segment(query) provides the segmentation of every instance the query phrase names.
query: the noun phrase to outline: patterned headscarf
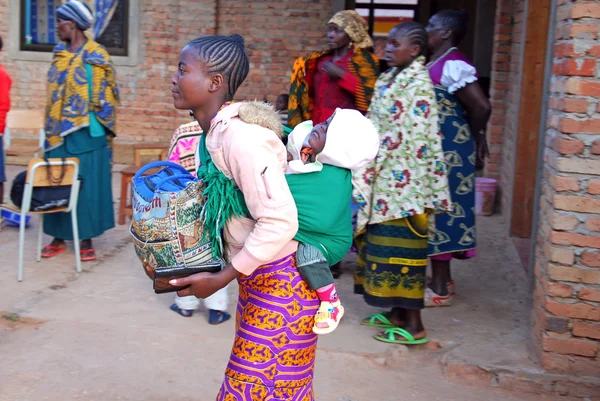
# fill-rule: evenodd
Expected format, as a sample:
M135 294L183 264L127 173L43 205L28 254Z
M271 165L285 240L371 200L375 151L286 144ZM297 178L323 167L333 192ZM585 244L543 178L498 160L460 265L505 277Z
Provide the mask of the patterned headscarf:
M88 5L78 0L70 0L70 1L59 7L56 12L58 17L67 21L73 21L80 30L84 31L90 28L94 20L93 14Z
M348 35L355 46L362 49L372 47L373 43L368 32L368 22L354 10L345 10L337 13L330 19L329 23L337 25Z

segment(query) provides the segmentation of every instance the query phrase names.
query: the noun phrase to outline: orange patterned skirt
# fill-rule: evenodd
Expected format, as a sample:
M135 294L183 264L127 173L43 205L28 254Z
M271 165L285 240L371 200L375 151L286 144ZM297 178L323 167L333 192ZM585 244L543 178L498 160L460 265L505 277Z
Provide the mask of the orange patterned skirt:
M217 397L217 401L314 401L313 384L314 365L316 352L317 336L312 331L314 317L320 304L315 291L310 290L296 269L295 254L260 267L250 276L239 278L239 299L237 308L235 341L223 384Z

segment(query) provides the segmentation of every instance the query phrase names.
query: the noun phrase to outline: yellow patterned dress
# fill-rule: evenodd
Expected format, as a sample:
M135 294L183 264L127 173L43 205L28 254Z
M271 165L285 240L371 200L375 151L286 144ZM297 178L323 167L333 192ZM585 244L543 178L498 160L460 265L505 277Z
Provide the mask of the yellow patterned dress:
M217 397L217 401L314 401L313 384L314 365L316 352L317 337L312 331L314 317L320 304L315 292L309 289L306 283L300 276L296 267L295 254L285 258L260 267L251 275L239 279L239 297L236 320L236 335L224 382Z

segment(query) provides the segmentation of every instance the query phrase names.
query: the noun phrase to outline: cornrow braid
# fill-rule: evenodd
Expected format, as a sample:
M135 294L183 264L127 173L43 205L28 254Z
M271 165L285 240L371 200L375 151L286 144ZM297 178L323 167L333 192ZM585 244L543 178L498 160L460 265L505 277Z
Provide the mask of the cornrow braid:
M452 40L454 45L457 45L463 40L467 33L468 27L468 14L466 11L450 10L442 10L436 14L443 28L452 31Z
M238 34L234 34L229 36L217 35L203 37L191 41L187 46L196 50L199 58L206 63L209 73L218 73L223 75L228 83L228 89L227 100L232 100L237 90L241 85L249 73L249 61L244 48L244 38Z
M414 45L418 45L420 47L420 51L419 55L424 55L427 48L428 36L426 31L423 25L417 22L413 21L408 21L403 23L399 24L392 29L396 31L395 32L396 36L403 36L409 39L410 43Z

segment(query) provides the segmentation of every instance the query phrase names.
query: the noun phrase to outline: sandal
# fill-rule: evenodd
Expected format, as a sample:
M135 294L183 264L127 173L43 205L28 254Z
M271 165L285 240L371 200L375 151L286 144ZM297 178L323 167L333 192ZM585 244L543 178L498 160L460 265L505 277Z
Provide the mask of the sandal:
M379 341L395 344L414 345L424 344L428 342L428 338L425 331L422 332L423 336L419 338L415 338L411 333L404 329L399 327L393 327L395 328L390 328L382 332L375 335L374 338ZM402 339L397 339L396 336L398 336Z
M390 312L382 312L363 319L361 321L361 325L373 327L386 328L390 328L397 327L389 319ZM379 321L380 323L376 322Z
M455 284L454 280L451 280L447 282L447 288L450 295L455 295ZM426 281L427 286L429 286L431 284L432 278L427 276Z
M177 306L177 304L173 303L170 308L173 311L179 314L184 317L192 317L194 310L184 309L182 309Z
M209 310L209 324L213 325L217 325L225 322L231 318L231 315L228 313L223 311L213 310Z
M66 245L65 245L61 247L59 246L47 245L42 248L41 255L42 258L50 258L55 256L65 251L66 251Z
M337 327L344 314L344 309L339 299L334 303L323 301L321 304L315 316L315 322L313 326L313 333L320 335L328 334L334 331Z
M83 261L92 261L97 259L95 252L96 251L92 248L89 249L81 250L80 251L80 260Z

